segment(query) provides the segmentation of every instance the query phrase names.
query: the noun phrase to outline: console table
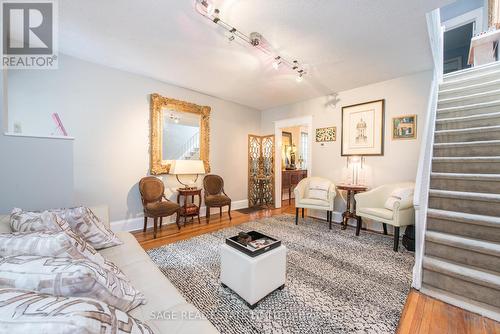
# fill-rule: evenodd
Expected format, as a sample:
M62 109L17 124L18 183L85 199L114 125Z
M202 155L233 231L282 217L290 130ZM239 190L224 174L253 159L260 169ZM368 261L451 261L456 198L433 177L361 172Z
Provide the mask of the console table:
M282 170L282 181L281 179L282 187L282 195L284 190L288 190L288 194L289 206L291 203L291 197L292 189L303 179L307 177L307 170Z
M353 185L341 184L337 185L337 189L346 191L347 195L346 204L346 211L342 214L343 218L341 230L346 230L349 218L353 218L357 220L356 235L358 237L361 227L361 217L356 215L356 202L354 196L357 193L363 192L367 190L367 187L362 185ZM352 202L352 211L351 208L351 200Z
M194 218L196 215L198 219L198 223L200 223L200 215L201 199L201 195L202 189L194 188L177 188L178 193L177 198L177 202L180 206L180 217L184 217L184 225L186 222L188 217ZM198 196L198 206L194 202L194 196ZM191 197L191 203L188 203L188 198ZM183 197L183 203L181 206L181 197Z

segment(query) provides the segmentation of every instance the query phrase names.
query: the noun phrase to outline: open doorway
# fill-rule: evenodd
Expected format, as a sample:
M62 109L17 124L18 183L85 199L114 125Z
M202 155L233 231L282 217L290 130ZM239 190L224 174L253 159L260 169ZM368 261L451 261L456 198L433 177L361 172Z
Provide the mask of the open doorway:
M472 22L447 31L444 34L444 66L443 68L444 74L464 69L469 68L468 59L471 40L473 36L474 27L474 23Z
M275 136L276 140L275 155L275 166L276 170L275 189L276 208L286 205L292 204L294 199L293 195L293 191L296 185L304 178L311 175L312 171L312 122L312 117L308 116L307 117L288 119L275 122Z

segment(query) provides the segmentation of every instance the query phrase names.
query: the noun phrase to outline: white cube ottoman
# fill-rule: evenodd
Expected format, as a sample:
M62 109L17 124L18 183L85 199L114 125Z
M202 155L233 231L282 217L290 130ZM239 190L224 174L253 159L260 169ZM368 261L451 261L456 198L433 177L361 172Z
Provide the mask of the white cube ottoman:
M275 290L284 288L286 277L286 247L282 245L261 255L255 257L251 257L224 243L220 248L221 266L220 280L222 285L228 287L246 301L251 309L255 308L257 302Z

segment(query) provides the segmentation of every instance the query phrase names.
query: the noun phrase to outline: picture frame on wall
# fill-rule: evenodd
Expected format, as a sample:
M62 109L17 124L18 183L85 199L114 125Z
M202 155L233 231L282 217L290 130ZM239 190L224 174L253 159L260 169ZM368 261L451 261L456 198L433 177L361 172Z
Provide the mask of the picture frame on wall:
M380 156L384 154L384 129L385 99L373 101L342 107L342 113L341 156Z
M392 140L414 139L418 138L417 137L417 115L413 114L414 115L407 115L395 117L392 118Z
M325 128L317 128L316 131L316 142L329 142L336 141L336 127L327 127Z

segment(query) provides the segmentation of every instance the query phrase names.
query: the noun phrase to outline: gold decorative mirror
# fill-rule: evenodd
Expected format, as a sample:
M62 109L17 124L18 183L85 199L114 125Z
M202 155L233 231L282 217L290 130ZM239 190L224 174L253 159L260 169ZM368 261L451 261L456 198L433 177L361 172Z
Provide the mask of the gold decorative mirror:
M210 173L209 156L209 120L211 108L165 97L155 93L151 95L151 132L150 136L151 144L151 153L150 166L151 174L156 175L169 173L170 165L173 160L203 160L206 172Z

